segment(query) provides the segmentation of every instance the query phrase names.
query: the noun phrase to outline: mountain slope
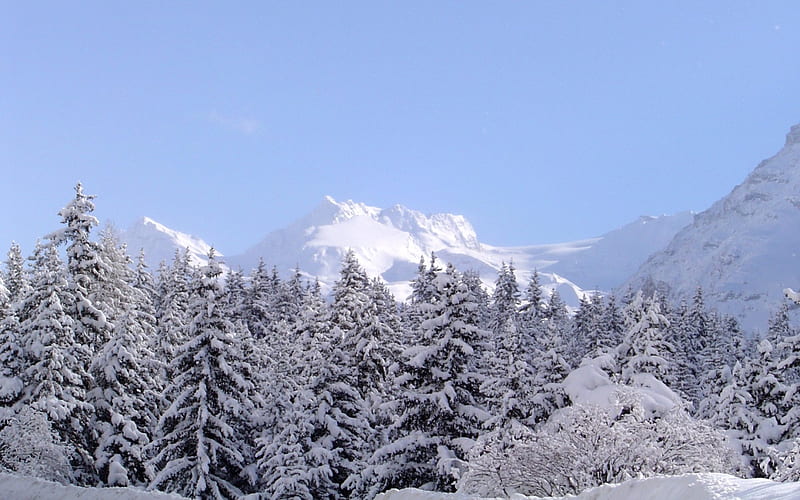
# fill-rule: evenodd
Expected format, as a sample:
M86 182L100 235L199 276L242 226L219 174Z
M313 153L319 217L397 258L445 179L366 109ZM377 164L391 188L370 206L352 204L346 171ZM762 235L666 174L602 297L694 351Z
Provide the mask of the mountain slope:
M637 288L651 280L657 284L667 284L673 298L689 298L699 286L704 289L707 303L725 313L737 316L748 329L765 329L769 315L778 309L783 301L782 288L800 286L800 182L800 125L794 125L787 136L785 146L774 156L762 162L729 194L695 217L693 223L678 233L665 249L649 258L626 284Z
M211 246L200 238L171 229L147 217L143 217L123 232L121 237L122 241L127 244L129 252L135 256L142 249L144 249L146 261L151 268L156 269L161 261L172 262L176 250L182 251L188 248L192 263L199 266L207 264L207 256ZM215 247L215 255L222 255Z

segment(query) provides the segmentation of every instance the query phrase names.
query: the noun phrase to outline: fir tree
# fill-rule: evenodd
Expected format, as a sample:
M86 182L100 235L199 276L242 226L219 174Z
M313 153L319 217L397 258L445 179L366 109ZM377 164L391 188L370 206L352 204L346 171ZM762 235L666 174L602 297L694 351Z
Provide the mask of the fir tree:
M446 272L438 273L431 283L435 288L429 303L424 305L425 320L421 323L423 343L406 349L396 380L402 391L398 405L398 417L390 429L390 443L375 452L370 470L373 491L380 491L388 487L417 486L432 482L441 491L452 490L471 446L488 414L475 404L480 395L477 381L481 379L472 371L474 360L479 356L474 347L483 334L478 327L466 321L476 304L468 300L471 296L459 275L451 265Z
M85 484L93 482L93 463L90 451L96 438L92 424L93 408L86 400L86 393L93 385L93 381L86 369L91 361L91 351L74 337L75 321L68 315L64 304L71 304L75 300L64 277L64 269L54 246L38 246L36 251L31 293L23 299L20 306L21 316L20 333L26 357L26 370L23 376L24 391L20 402L46 414L54 429L66 443L74 447L76 453L71 461L79 482Z
M670 359L673 348L665 338L665 333L669 325L667 318L661 312L657 298L652 297L646 301L640 291L626 309L626 331L624 340L618 350L623 381L630 383L636 374L650 374L665 382L669 382L672 371Z
M98 220L91 214L94 210L93 195L84 195L82 186L79 182L75 188L76 193L75 198L59 211L64 227L48 236L54 245L66 244L67 267L71 291L74 296L74 301L63 305L70 308L69 313L76 322L76 341L89 347L94 354L110 337L112 326L107 319L107 315L99 306L103 299L101 289L102 284L108 280L111 272L105 258L100 244L91 239L91 230L98 225Z
M149 464L151 472L151 487L188 496L207 498L234 498L241 495L248 482L243 473L251 461L249 445L241 438L248 435L249 418L253 410L253 385L249 378L250 367L244 362L237 341L234 323L225 318L222 303L224 292L219 280L222 271L211 250L208 265L203 268L201 279L195 283L189 310L188 340L178 349L170 367L175 379L166 388L166 398L171 404L160 418L152 448L155 453Z

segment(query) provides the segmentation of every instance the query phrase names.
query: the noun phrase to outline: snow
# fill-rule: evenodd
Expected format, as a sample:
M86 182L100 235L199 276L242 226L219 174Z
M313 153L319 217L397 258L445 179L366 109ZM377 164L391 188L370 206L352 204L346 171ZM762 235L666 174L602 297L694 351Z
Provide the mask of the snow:
M690 298L699 286L704 289L707 307L736 316L747 330L765 330L770 314L776 312L786 299L783 292L786 288L800 286L800 234L796 229L800 222L800 125L795 125L787 135L786 144L777 154L758 165L743 182L705 211L695 216L693 223L680 231L663 251L653 255L624 286L638 288L649 279L668 284L675 299Z
M392 293L401 301L410 295L410 280L414 278L420 258L428 259L434 251L442 264L450 262L460 269L477 271L485 285L491 290L502 263L514 263L521 286L525 286L533 271L538 269L543 289L549 294L556 289L569 307L577 307L580 298L595 286L608 290L628 277L649 254L660 249L679 228L688 222L686 213L672 217L644 217L633 223L600 237L564 243L510 247L493 246L481 242L472 225L464 216L452 214L425 214L400 205L384 209L349 200L340 202L327 195L317 207L285 228L272 232L259 243L242 254L224 259L231 268L254 269L260 258L286 275L298 266L309 277L319 278L324 290L329 290L338 276L341 258L351 248L369 275L383 278ZM155 269L163 259L170 263L176 249L189 248L194 265L204 265L210 246L200 238L173 230L145 216L122 235L132 252L144 247L148 264Z
M650 374L634 374L631 384L624 386L616 383L611 380L607 373L602 370L602 358L587 361L587 362L570 373L563 382L563 387L573 404L594 405L602 408L614 415L618 414L621 409L620 404L620 397L622 393L633 395L639 399L644 410L650 414L657 413L661 414L681 404L680 397L665 385Z
M3 473L0 473L0 496L4 500L63 500L67 499L94 500L158 500L179 499L184 498L177 495L154 492L150 492L132 488L85 488L74 486L67 486L43 480Z
M687 500L721 500L726 499L749 500L791 500L800 498L800 483L778 483L763 479L742 479L723 474L707 473L703 474L692 474L670 477L656 477L644 479L633 479L618 485L605 485L585 491L576 496L562 497L546 497L552 500L559 498L581 500L672 500L676 499ZM412 489L390 491L377 496L375 500L475 500L479 498L471 495L438 493ZM514 495L510 499L520 500L540 498Z
M176 249L181 250L189 249L192 264L199 267L207 264L207 257L211 246L200 238L170 228L148 217L142 217L127 230L122 233L122 239L128 246L130 252L135 254L141 249L145 250L146 262L151 269L156 269L161 261L172 262ZM215 248L215 256L222 257L221 253Z

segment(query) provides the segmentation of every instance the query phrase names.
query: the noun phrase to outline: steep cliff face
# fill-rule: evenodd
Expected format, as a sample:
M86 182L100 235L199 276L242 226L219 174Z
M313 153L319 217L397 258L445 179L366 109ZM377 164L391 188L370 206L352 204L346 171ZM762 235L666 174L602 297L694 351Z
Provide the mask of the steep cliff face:
M800 166L800 125L794 125L787 135L785 146L774 156L762 162L729 194L695 217L693 223L678 233L664 250L651 256L626 284L637 288L649 281L666 284L674 298L690 297L698 286L704 289L709 305L739 318L746 328L765 330L770 315L779 308L784 299L782 289L800 286Z

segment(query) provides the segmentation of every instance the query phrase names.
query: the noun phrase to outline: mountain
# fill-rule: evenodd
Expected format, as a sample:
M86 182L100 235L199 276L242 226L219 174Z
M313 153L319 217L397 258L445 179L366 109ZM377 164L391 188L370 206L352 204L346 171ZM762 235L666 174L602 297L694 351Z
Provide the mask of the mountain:
M783 288L800 286L800 157L800 125L794 125L787 136L784 147L774 156L760 163L743 182L705 211L695 216L693 223L676 234L666 248L650 257L626 284L636 288L648 283L666 288L674 299L691 297L698 286L703 288L708 305L740 319L745 328L766 330L769 315L777 311L784 300L782 293Z
M502 263L513 262L521 284L525 284L534 270L538 268L543 288L550 290L557 289L567 303L575 307L585 288L597 285L613 287L629 276L648 255L667 243L679 228L688 223L691 216L687 214L668 217L644 218L600 237L566 243L510 247L493 246L481 242L469 221L461 215L445 214L428 215L399 205L383 209L348 200L340 202L326 196L313 211L284 228L270 233L259 243L242 254L228 258L229 266L250 269L257 265L259 258L285 272L296 267L330 285L337 279L341 258L348 249L352 249L369 275L382 277L400 300L405 299L410 291L408 281L414 278L420 259L427 259L433 251L440 261L453 263L460 270L476 270L486 285L491 288Z
M176 250L182 251L188 248L191 262L195 265L199 266L207 264L207 257L211 246L201 239L197 237L171 229L147 217L143 217L122 233L121 238L122 242L126 243L130 254L135 256L143 248L145 252L146 261L152 269L156 269L161 261L172 262ZM223 255L215 249L215 255Z
M589 286L596 289L610 291L620 286L622 282L636 272L640 265L653 253L666 247L678 231L690 224L693 219L693 213L689 211L667 216L643 216L633 222L605 234L599 238L588 248L583 251L566 256L545 269L567 277L585 287Z
M297 267L310 278L318 278L327 289L338 279L341 260L348 249L353 249L369 276L380 276L400 301L410 294L410 282L415 276L421 258L428 260L433 251L441 263L453 263L459 270L476 270L490 290L503 263L514 263L521 286L525 285L535 269L539 271L541 284L546 291L557 290L568 305L576 307L580 297L591 287L609 291L623 282L650 254L664 246L679 229L690 221L691 215L686 213L673 216L645 217L599 237L565 243L509 247L494 246L480 242L474 228L464 216L449 214L426 214L398 205L383 209L352 201L337 201L328 195L310 212L284 228L272 232L244 253L223 259L231 267L250 271L262 259L285 275ZM188 247L194 263L203 264L210 246L201 239L169 228L149 218L142 218L122 235L132 252L144 247L150 267L156 267L161 260L172 261L175 250Z

